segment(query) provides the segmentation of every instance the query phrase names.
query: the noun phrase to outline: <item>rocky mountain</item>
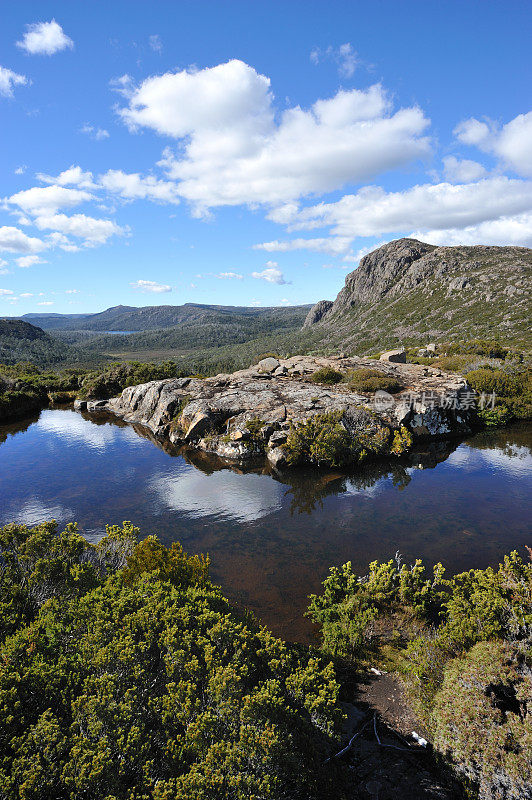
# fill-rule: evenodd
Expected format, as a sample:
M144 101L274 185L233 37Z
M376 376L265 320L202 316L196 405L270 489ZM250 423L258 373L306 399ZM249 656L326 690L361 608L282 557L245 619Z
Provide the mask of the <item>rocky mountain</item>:
M304 324L305 329L318 326L323 330L323 345L346 347L357 353L367 352L374 348L383 349L401 344L416 344L432 340L495 338L526 347L532 346L530 327L532 250L528 248L483 246L438 247L412 239L403 238L384 245L363 258L358 268L346 277L345 285L334 302L320 301L309 312Z

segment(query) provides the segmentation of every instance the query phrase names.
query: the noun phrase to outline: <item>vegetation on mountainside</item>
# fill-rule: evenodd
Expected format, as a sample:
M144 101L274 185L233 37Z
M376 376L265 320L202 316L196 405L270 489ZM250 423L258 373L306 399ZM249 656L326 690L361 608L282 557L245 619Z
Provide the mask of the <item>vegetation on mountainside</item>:
M10 320L0 319L0 363L12 365L22 362L32 361L42 367L46 367L75 360L78 356L77 352L67 345L50 336L39 328L20 320Z
M183 359L183 368L191 371L213 374L218 371L231 371L247 365L267 347L282 352L296 352L301 343L303 350L319 337L319 333L300 331L307 307L248 309L223 309L191 305L191 310L186 307L158 307L127 310L137 314L137 324L147 328L128 335L110 334L88 330L52 330L48 333L22 320L5 320L4 324L12 331L20 325L27 331L39 332L40 338L23 338L4 335L0 326L0 361L11 363L30 360L40 366L78 364L104 364L114 359L151 361ZM119 319L112 316L98 322L102 331L111 330ZM43 324L60 325L61 318L31 318ZM182 321L172 326L160 327L164 321L171 322L174 318ZM75 317L69 324L76 325L87 318ZM124 322L117 330L130 330Z
M280 641L242 612L234 610L209 578L206 559L187 556L177 543L168 550L151 536L138 544L138 531L128 523L110 529L98 546L89 545L72 524L61 532L54 521L31 528L12 524L0 530L0 601L3 613L0 652L0 793L6 800L63 798L95 800L159 800L279 798L315 798L342 794L334 764L323 765L332 748L341 715L336 704L338 689L331 663Z
M136 307L119 305L94 314L72 315L26 315L25 320L46 330L103 333L110 331L127 331L132 332L159 331L166 329L175 329L179 330L180 326L207 326L211 324L223 326L258 326L261 330L270 328L300 326L311 306L264 307L225 306L188 303L181 305L163 305Z
M437 342L453 339L500 338L508 345L530 349L532 345L530 325L530 282L532 263L532 250L525 248L499 247L450 247L432 250L419 257L419 243L399 239L366 256L357 269L346 277L346 286L336 304L334 313L328 312L316 326L324 331L324 346L362 355L380 347L391 349L401 345L410 346L422 341ZM410 254L413 260L403 257Z
M105 368L92 371L86 374L82 381L78 397L86 399L90 398L105 399L118 395L127 387L142 384L154 380L159 380L184 376L189 373L181 371L175 361L167 361L157 364L144 363L133 361L106 366Z
M367 576L356 576L350 563L331 569L320 595L312 595L308 614L320 626L323 651L358 666L366 659L385 658L403 673L415 702L434 738L435 746L452 760L485 800L497 798L497 784L504 785L507 799L519 799L532 779L530 756L532 740L532 566L513 552L496 569L472 570L447 579L442 564L437 564L429 575L419 559L409 568L398 559L384 563L372 562Z

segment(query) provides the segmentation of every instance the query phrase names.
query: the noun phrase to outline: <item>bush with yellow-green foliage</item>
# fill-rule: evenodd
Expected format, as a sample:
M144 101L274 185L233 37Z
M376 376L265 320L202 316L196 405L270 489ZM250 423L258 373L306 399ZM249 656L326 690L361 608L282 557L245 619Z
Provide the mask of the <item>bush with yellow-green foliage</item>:
M465 777L474 796L486 800L522 800L531 778L532 726L532 565L512 551L496 569L470 570L447 579L440 563L428 574L419 559L411 568L394 560L381 564L372 562L367 576L357 576L350 563L331 569L320 595L312 595L308 614L321 628L322 646L325 652L358 665L370 657L374 664L380 652L391 653L403 672L414 702L434 739L434 745L455 764L460 774Z
M390 438L390 430L379 422L377 417L368 410L360 408L349 412L335 411L313 415L303 422L291 424L290 431L284 447L288 465L307 464L337 468L352 465L360 462L371 455L383 455L388 452L388 445Z
M452 661L445 670L442 687L436 697L432 714L435 747L459 768L469 784L486 800L529 798L532 785L532 654L523 653L520 648L503 641L484 641L477 644L463 656Z
M310 376L310 380L315 383L327 385L334 385L343 381L344 377L343 373L328 366L324 366L317 370Z
M392 443L389 451L395 455L399 456L408 451L412 447L413 441L413 436L405 426L401 425L399 429L394 432Z
M395 393L404 388L397 379L389 376L378 370L369 368L361 368L350 372L346 377L351 389L365 393L373 393L377 391L385 391L389 393Z
M512 418L527 419L532 418L532 370L518 365L512 368L496 369L489 367L482 367L467 373L468 383L480 394L492 395L494 392L496 399L495 409L487 408L480 412L480 416L487 425L498 424L498 420L488 413L499 408L499 418L503 424ZM506 409L507 413L502 412Z
M343 795L333 764L323 765L332 748L339 724L338 689L331 663L286 644L255 623L245 612L235 610L208 578L208 562L200 556L188 557L178 544L167 549L153 536L137 544L139 531L127 523L121 528L111 528L98 546L90 545L71 525L61 532L55 522L31 528L12 524L0 532L0 589L4 624L0 641L0 796L8 800L112 800L248 800L252 798L313 798Z
M426 364L445 371L460 372L465 375L470 386L480 395L484 394L486 401L495 394L495 402L492 407L491 401L480 406L478 415L480 422L489 427L502 426L515 419L532 419L532 371L530 367L530 355L503 345L499 341L483 340L473 340L464 342L442 343L438 348L437 358L418 357L415 348L409 349L408 358L409 362Z

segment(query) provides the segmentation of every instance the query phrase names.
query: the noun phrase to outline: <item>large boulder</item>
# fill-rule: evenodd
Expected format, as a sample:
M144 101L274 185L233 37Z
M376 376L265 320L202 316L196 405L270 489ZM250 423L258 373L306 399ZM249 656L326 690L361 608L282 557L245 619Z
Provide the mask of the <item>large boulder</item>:
M383 352L380 356L380 361L384 361L389 362L406 364L406 353L404 348Z
M278 359L274 357L267 357L258 362L256 366L258 372L263 373L272 374L280 365Z

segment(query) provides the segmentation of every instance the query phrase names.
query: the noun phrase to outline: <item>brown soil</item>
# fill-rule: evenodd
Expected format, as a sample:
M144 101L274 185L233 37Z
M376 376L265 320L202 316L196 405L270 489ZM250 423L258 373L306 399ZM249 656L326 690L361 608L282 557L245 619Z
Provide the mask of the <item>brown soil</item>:
M352 694L352 702L343 704L348 717L344 747L355 736L350 749L338 758L348 765L351 796L355 800L464 800L462 790L450 772L434 754L430 745L423 747L411 736L413 731L428 739L426 731L409 706L399 679L391 674L376 675L368 672L358 683Z

